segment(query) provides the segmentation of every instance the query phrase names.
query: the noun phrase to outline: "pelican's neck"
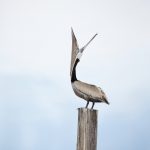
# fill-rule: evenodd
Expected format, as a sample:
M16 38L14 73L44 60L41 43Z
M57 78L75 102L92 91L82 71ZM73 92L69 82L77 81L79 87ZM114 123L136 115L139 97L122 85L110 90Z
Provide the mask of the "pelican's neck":
M73 69L71 78L71 82L77 81L76 72L76 67L79 61L79 60L78 58L75 62Z

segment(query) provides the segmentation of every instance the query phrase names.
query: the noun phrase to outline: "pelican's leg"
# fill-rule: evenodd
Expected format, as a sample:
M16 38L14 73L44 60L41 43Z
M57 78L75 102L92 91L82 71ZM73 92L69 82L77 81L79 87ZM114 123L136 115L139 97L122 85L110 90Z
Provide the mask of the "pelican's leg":
M88 100L85 108L87 108L89 103L89 102Z
M95 102L93 102L91 109L92 110L94 106Z

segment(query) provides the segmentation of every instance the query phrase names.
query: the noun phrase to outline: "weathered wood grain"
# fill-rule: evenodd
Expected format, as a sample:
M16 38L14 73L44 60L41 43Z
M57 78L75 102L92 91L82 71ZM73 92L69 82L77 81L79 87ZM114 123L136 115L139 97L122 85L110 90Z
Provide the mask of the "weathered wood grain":
M93 110L85 108L78 108L78 127L77 144L77 150L96 150L97 148L97 120L98 112L97 110Z

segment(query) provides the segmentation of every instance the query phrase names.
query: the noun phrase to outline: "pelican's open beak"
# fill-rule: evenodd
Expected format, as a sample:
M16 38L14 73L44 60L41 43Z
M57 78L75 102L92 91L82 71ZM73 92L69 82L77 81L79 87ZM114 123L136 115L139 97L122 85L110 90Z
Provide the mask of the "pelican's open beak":
M81 54L84 50L91 42L98 34L96 33L86 45L80 49Z

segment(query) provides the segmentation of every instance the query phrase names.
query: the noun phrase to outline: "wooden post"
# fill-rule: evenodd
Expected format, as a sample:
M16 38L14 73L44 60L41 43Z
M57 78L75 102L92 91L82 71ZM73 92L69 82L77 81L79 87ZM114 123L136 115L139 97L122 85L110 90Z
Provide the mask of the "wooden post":
M97 118L98 112L97 110L93 110L85 108L78 108L78 127L77 144L77 150L96 150L97 148Z

